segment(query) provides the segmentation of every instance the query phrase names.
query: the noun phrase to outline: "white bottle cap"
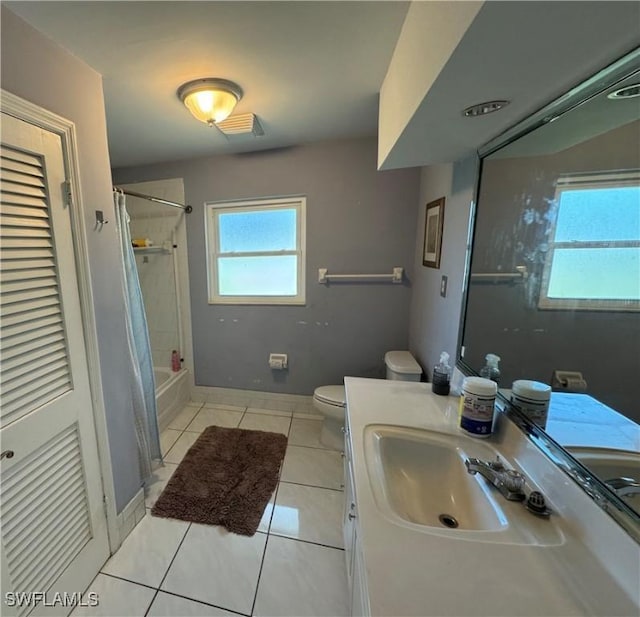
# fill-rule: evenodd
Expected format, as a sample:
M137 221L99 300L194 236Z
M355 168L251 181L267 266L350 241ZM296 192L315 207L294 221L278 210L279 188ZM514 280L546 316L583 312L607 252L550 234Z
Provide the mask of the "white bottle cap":
M551 386L545 383L529 380L518 380L513 382L512 387L512 394L534 401L546 402L550 400L551 394Z
M463 384L463 390L467 391L469 394L473 394L481 396L495 396L497 393L497 383L488 379L480 377L465 377Z

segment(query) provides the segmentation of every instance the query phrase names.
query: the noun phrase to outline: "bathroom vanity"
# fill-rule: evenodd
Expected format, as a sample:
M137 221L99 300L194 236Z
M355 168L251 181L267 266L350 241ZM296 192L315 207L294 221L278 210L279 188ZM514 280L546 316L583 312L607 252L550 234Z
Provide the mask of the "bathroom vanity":
M517 426L499 414L494 435L485 440L471 438L458 430L458 397L432 395L430 384L345 377L348 410L345 437L345 490L344 539L353 615L457 615L639 615L640 546L577 485L525 436ZM520 501L509 501L480 474L470 475L464 463L469 457L493 461L497 455L506 467L523 473L526 479L525 492L540 490L552 512L548 519L532 514Z

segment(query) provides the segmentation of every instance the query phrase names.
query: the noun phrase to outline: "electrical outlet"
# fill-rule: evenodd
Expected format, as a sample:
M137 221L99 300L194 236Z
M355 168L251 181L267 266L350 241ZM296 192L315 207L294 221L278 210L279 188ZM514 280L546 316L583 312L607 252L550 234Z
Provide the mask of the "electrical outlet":
M446 297L447 291L448 277L444 275L441 277L440 294L442 298Z

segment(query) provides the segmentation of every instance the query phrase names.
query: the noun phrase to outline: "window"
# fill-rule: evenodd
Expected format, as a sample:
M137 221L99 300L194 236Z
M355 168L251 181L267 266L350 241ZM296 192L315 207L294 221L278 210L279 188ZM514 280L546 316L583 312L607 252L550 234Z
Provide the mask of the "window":
M209 303L242 304L305 304L305 221L306 197L288 197L237 202L209 203L205 207L208 244L208 269Z
M549 248L546 258L539 304L540 308L550 308L586 310L640 310L640 171L631 171L560 177L557 183L556 193L557 215L555 224L551 231Z

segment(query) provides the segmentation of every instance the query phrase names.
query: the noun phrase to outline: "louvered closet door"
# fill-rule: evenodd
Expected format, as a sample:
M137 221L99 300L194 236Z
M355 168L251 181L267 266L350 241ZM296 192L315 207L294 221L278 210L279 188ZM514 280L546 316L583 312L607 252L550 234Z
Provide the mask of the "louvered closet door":
M0 507L2 551L3 615L68 614L69 608L7 607L5 592L48 592L52 601L56 592L83 592L108 556L106 525L77 281L70 219L71 213L63 192L64 166L60 137L2 113L0 236L0 329L1 345L0 376L0 450L13 452L15 456L2 458L0 479L1 499Z

